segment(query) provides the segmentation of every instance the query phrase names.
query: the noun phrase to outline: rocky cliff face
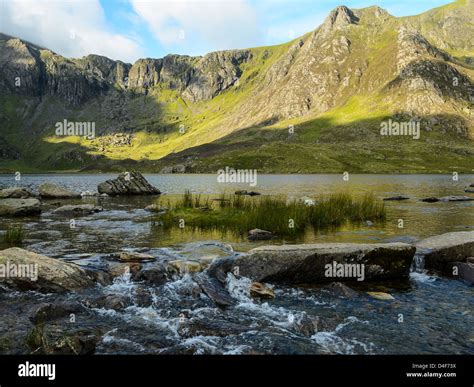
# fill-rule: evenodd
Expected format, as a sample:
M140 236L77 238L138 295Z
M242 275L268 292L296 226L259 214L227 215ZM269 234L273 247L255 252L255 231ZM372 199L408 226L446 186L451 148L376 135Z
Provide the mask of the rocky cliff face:
M78 59L67 59L48 50L42 49L19 39L1 34L0 39L1 54L0 59L0 85L11 93L20 93L30 96L41 96L48 94L60 97L74 107L115 88L138 94L147 94L149 90L157 86L177 90L189 101L194 102L213 98L236 83L242 74L240 66L252 57L251 50L239 50L215 52L202 57L171 55L161 59L141 59L132 65L97 55L91 55Z

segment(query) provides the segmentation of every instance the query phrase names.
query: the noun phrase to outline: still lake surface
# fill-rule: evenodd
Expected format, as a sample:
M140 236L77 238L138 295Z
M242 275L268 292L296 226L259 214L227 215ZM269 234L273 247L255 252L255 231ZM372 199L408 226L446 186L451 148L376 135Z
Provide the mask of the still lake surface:
M186 277L152 290L155 298L152 306L141 307L134 304L121 311L95 310L95 323L106 329L107 334L97 350L101 353L365 353L397 354L404 353L474 353L474 289L463 283L425 273L413 273L405 283L368 285L357 299L343 299L319 288L275 287L277 299L261 303L241 294L238 290L247 286L244 278L229 283L229 290L240 302L232 310L220 311L206 301L192 299L193 280ZM149 181L163 192L159 201L164 205L188 189L197 194L216 196L241 189L254 190L266 195L281 195L291 199L309 197L317 200L319 196L335 192L349 192L356 196L371 192L379 199L402 194L411 198L407 201L386 202L387 220L382 223L350 225L317 233L310 231L297 240L275 240L270 243L349 242L412 242L425 237L449 232L474 230L474 202L422 203L421 198L454 195L466 195L465 188L474 182L474 175L461 175L457 182L449 175L352 175L344 182L341 175L259 175L257 187L240 184L225 185L217 182L216 175L144 175ZM154 216L143 209L156 201L156 197L96 198L66 200L60 204L85 203L98 204L105 208L104 212L76 219L76 227L71 230L69 220L52 212L58 205L57 200L47 202L40 217L0 219L0 235L9 225L23 223L26 235L23 248L87 266L101 265L105 255L125 248L183 259L229 255L228 243L239 253L269 242L251 243L241 236L219 232L175 229L165 232L153 225ZM96 191L98 184L117 175L97 174L93 175L56 174L52 175L24 175L16 182L13 175L0 175L0 187L23 186L35 190L42 182L50 182L77 191ZM186 317L194 321L215 321L219 327L205 333L183 334L180 329L180 317L185 310ZM125 276L112 285L99 290L105 293L127 295L133 298L138 285ZM0 308L8 306L14 311L39 296L44 303L48 296L23 295L0 303ZM365 290L382 290L394 295L395 302L385 302L372 299L365 294ZM308 317L328 322L314 334L305 334L303 326ZM15 313L0 320L0 331L11 329ZM19 336L27 322L16 321ZM236 325L251 327L242 333ZM405 226L398 228L400 218Z

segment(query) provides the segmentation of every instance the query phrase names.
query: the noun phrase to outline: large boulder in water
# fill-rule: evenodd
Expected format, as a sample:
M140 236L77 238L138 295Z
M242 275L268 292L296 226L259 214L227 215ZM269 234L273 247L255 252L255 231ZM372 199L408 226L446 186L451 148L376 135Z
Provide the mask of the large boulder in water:
M98 185L98 192L101 194L107 194L111 196L126 195L157 195L161 193L158 189L150 184L140 172L126 172L120 174L118 178L104 182Z
M41 205L40 200L32 198L27 199L0 199L0 216L20 216L40 214L41 210Z
M75 193L57 185L49 183L42 183L38 188L39 193L42 198L49 199L64 199L79 198L82 196L78 193Z
M445 271L449 271L449 263L457 261L464 261L468 258L474 256L474 231L469 231L465 232L453 232L431 237L420 241L416 245L418 255L424 256L424 264L426 269Z
M12 188L8 188L0 190L0 199L5 199L9 198L18 199L25 199L34 197L33 193L28 190L24 188L18 187L10 187Z
M0 251L0 284L4 284L15 289L24 290L34 290L42 292L56 292L73 291L94 285L94 281L89 277L85 271L78 266L56 259L51 258L22 249L15 247Z
M268 282L288 284L321 283L337 281L357 281L363 268L363 280L377 280L407 277L414 257L415 247L405 243L367 244L327 243L323 244L288 245L278 246L264 246L253 249L248 254L225 258L214 262L209 269L210 274L222 279L222 273L232 271L258 282ZM347 274L351 270L353 275L349 276L341 275L334 271L332 275L328 271L328 264L333 269L347 268ZM355 264L361 264L361 266L352 266Z

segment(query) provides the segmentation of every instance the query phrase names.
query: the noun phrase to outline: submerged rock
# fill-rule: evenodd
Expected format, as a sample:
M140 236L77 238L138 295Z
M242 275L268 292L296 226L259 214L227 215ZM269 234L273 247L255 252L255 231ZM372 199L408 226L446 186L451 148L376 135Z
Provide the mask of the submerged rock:
M261 240L268 240L272 238L273 236L273 234L269 231L258 229L253 229L248 232L248 239L252 241Z
M81 205L65 205L58 208L52 212L70 216L85 216L104 211L102 210L104 208L88 204L83 204Z
M275 294L273 290L270 288L258 282L253 282L250 286L250 295L255 298L270 299L271 299L275 298Z
M353 298L358 297L359 293L344 284L340 282L334 282L324 288L325 289L329 291L333 296L347 298Z
M155 204L153 204L146 207L145 208L146 211L157 213L162 213L168 211L168 209L167 207L163 207L159 205Z
M395 298L391 295L387 293L383 292L367 292L368 295L375 299L387 301L391 300L395 300Z
M112 310L116 310L116 311L124 309L131 305L131 301L129 297L119 294L108 294L98 298L86 300L86 305L90 308L102 308Z
M118 178L104 182L98 185L98 192L101 194L106 194L110 196L127 195L157 195L161 193L158 189L150 184L140 172L127 172L119 174Z
M120 261L121 262L139 262L154 261L156 258L152 255L135 252L129 251L120 251L122 252L113 253L108 256L109 258Z
M326 244L289 245L277 246L264 246L251 250L248 254L217 261L209 268L210 272L216 274L223 271L238 267L240 275L251 278L253 281L292 284L333 282L336 278L327 276L327 265L340 264L345 264L352 269L354 264L361 264L365 266L358 266L364 273L364 280L378 279L376 280L406 277L408 276L415 252L415 247L404 243L370 244L357 244L330 243ZM338 276L337 281L354 281L358 278Z
M0 216L20 216L35 215L41 213L41 202L37 199L32 198L28 199L15 199L11 198L9 199L0 199Z
M468 188L464 191L467 193L474 193L474 188Z
M12 188L8 188L0 190L0 199L5 199L9 198L16 199L25 199L34 197L33 193L26 189L27 188L15 187L10 187Z
M42 198L49 199L57 199L61 198L65 199L76 198L80 198L81 195L68 190L62 187L49 183L42 183L38 188L39 193Z
M93 281L82 268L76 265L64 262L58 259L54 259L15 247L0 251L0 282L10 287L21 290L35 290L41 292L55 292L74 291L94 285Z
M449 271L449 263L456 261L464 261L469 257L474 256L474 231L468 232L453 232L427 238L416 243L417 254L424 256L425 268L430 269L444 271Z
M195 273L203 271L205 269L205 265L201 263L196 261L180 260L174 260L176 261L172 261L168 262L169 269L171 269L171 271L176 271L181 274L191 273Z

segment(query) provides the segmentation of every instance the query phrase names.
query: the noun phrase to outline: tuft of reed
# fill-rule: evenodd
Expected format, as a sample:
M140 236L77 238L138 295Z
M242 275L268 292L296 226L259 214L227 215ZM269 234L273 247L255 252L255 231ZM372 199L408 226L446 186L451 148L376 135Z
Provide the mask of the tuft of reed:
M4 242L9 245L12 246L20 246L23 242L24 237L25 235L24 230L22 225L9 225L7 228L6 233L4 236Z

